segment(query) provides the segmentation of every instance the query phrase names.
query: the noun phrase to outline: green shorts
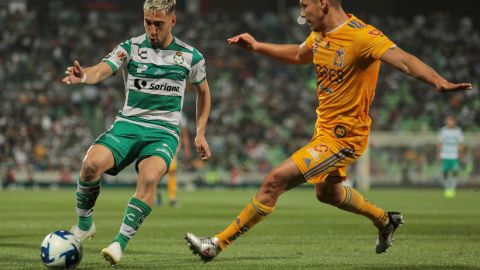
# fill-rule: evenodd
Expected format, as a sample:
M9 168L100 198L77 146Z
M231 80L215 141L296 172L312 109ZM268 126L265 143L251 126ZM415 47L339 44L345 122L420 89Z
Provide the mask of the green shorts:
M94 144L99 144L108 148L113 154L115 162L114 166L105 172L110 175L117 175L123 169L136 160L135 168L138 173L138 165L140 161L151 156L157 156L162 158L165 162L168 170L171 162L175 155L178 145L178 139L166 130L147 127L124 121L116 121L110 128L96 139Z
M459 169L459 160L457 159L442 159L442 170L443 172L458 171Z

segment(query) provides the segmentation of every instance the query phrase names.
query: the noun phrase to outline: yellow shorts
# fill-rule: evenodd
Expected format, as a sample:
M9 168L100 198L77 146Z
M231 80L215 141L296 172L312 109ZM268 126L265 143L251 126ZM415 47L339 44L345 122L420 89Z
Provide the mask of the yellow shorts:
M171 162L169 169L169 171L175 171L177 167L177 156L175 155Z
M345 181L346 175L347 165L354 163L358 159L365 149L368 140L367 136L344 138L340 139L327 134L318 134L311 142L298 150L291 157L301 172L304 176L308 183L316 184L321 183L329 176L341 176Z

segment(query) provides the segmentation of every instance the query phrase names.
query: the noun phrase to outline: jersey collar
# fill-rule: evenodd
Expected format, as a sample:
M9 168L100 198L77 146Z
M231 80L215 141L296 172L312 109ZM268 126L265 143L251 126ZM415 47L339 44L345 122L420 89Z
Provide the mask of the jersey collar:
M326 35L331 34L332 34L344 26L348 23L355 18L355 16L351 14L347 14L347 15L349 18L349 19L335 28L325 33Z

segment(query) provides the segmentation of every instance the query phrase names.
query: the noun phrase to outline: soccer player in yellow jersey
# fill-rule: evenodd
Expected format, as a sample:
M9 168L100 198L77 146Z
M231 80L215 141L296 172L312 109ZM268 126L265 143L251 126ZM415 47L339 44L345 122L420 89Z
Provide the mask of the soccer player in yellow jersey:
M265 55L289 64L308 64L313 62L317 75L317 96L319 103L315 128L311 142L300 149L268 174L254 197L227 228L213 237L198 237L190 233L185 237L191 249L205 261L211 260L242 234L249 230L274 210L278 198L284 192L306 182L314 184L318 200L346 211L365 216L372 221L379 231L376 246L376 253L385 252L392 243L393 232L404 222L400 212L388 212L371 203L355 190L342 184L346 177L346 168L360 157L366 148L371 121L369 114L369 108L374 96L381 61L387 63L409 75L432 85L439 91L471 89L471 84L467 83L458 84L449 82L416 57L399 48L381 32L352 15L345 13L339 0L300 0L301 15L299 19L307 22L312 31L304 43L297 45L278 45L258 42L250 34L246 33L228 39L229 44L236 44L254 52Z

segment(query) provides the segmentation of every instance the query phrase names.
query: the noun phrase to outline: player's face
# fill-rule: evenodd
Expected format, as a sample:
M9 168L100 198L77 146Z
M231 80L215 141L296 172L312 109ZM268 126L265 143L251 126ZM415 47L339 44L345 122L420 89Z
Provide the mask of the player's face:
M456 122L454 117L447 117L446 120L447 127L452 128L454 128L456 126Z
M325 27L324 24L324 17L325 19L324 8L325 4L324 0L300 0L301 16L305 18L312 31L318 32L323 31Z
M176 24L176 16L173 14L166 14L165 11L155 10L144 10L144 25L147 36L152 46L157 47L164 48L170 44L165 44L168 38L171 34L172 27Z

